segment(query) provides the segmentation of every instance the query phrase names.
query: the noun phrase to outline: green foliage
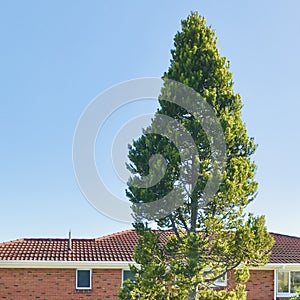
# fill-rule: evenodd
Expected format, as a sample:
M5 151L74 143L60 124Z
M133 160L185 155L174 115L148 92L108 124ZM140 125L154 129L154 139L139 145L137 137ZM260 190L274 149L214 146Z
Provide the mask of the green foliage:
M247 294L245 291L245 286L241 284L238 284L234 289L230 291L224 290L211 290L213 289L207 290L200 290L196 298L198 300L246 300L247 298Z
M132 203L149 203L161 199L173 189L178 189L174 200L183 199L183 204L167 216L155 220L157 226L162 229L170 229L175 232L166 243L161 243L158 232L152 232L134 210L136 217L135 228L140 237L139 243L135 250L135 260L141 267L131 266L131 270L135 275L135 279L125 283L119 294L120 299L168 299L172 300L193 299L212 299L240 300L246 299L245 284L249 277L248 268L267 263L273 241L267 232L265 225L265 218L245 214L245 207L256 197L257 183L254 179L256 166L251 157L257 147L252 138L248 137L245 125L242 121L241 113L242 103L240 95L233 92L233 82L228 60L220 56L214 31L206 25L206 20L193 12L187 19L182 21L182 30L175 35L170 67L162 78L180 82L190 87L200 94L205 101L210 104L222 127L226 144L226 164L221 183L215 196L203 205L204 189L208 181L212 176L215 163L209 140L198 119L181 107L164 99L175 97L166 84L163 88L159 99L160 107L150 127L155 127L160 114L166 115L177 121L189 131L197 148L198 154L191 158L190 171L185 173L183 177L179 176L182 152L187 149L176 148L174 142L163 136L146 132L129 147L130 170L134 176L128 183L127 195ZM159 182L151 185L155 180L152 172L149 167L149 162L154 153L163 155L166 166L164 175ZM214 289L214 282L223 275L235 269L236 286L229 291ZM195 162L200 165L195 187L189 186ZM145 176L149 176L149 188L141 188L133 184ZM159 174L163 164L162 159L158 159L152 166ZM168 130L178 133L178 124L173 122ZM186 148L190 146L187 142Z
M300 300L300 291L297 291L297 295L294 296L289 299L291 300Z

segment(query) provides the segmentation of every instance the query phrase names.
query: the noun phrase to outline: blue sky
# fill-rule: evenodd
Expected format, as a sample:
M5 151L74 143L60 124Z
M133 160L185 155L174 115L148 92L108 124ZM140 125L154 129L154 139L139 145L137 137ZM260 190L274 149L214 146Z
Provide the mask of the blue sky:
M299 11L300 4L299 0L275 1L240 1L236 0L220 1L91 1L0 1L0 8L0 97L1 101L0 120L1 145L0 150L0 198L1 202L0 219L0 242L22 237L67 237L70 227L75 237L93 237L129 228L128 224L120 223L101 215L85 199L76 183L72 162L72 145L75 128L84 109L97 94L117 83L138 77L160 77L168 67L174 34L180 29L180 20L186 18L190 11L197 10L216 31L221 54L230 60L235 84L235 91L240 93L244 102L243 115L250 136L254 136L259 146L254 158L258 166L257 179L259 183L259 193L254 203L248 207L251 212L266 215L268 230L300 236L300 199L298 194L300 161L299 154L299 127L300 41L299 37L300 25ZM112 118L112 124L97 142L97 160L101 166L102 145L108 145L118 125ZM122 194L124 187L104 163L101 175L111 182L116 194ZM155 107L154 103L129 110L144 113L152 112ZM121 110L116 120L127 112ZM102 160L109 162L109 157Z

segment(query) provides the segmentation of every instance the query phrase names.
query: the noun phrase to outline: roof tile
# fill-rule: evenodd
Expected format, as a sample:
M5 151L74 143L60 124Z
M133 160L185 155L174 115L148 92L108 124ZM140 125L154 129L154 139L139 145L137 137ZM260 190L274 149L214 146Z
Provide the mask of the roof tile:
M72 251L68 251L68 239L38 238L20 239L8 242L0 243L0 261L22 260L23 261L87 261L114 262L118 261L129 262L133 261L134 247L138 241L138 237L134 230L127 230L95 239L72 239ZM276 233L271 233L275 240L270 259L270 263L285 263L289 264L296 263L300 263L300 238ZM165 242L169 236L173 234L172 231L160 231L162 242Z

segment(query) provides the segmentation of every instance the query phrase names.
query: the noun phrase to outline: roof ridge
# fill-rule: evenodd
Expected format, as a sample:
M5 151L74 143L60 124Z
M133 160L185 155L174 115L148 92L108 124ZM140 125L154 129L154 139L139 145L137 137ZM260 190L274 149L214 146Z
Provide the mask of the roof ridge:
M70 239L66 238L53 238L49 237L51 238L27 238L21 239L24 241L67 241ZM72 236L72 241L95 241L95 238L73 238Z
M68 241L68 238L50 237L30 237L28 238L21 238L9 241L0 242L0 246L3 245L12 244L27 241ZM108 239L114 237L121 236L125 234L134 232L135 234L135 229L129 229L125 230L113 233L96 238L72 238L73 241L99 241ZM298 236L285 234L273 232L269 232L269 234L276 236L281 236L291 238L300 239ZM154 229L151 231L158 232L172 232L172 229L163 230L159 229Z
M114 233L110 234L100 237L99 237L94 240L99 241L104 240L114 237L120 236L127 233L134 232L136 231L133 229L128 229L126 230L121 231Z
M32 238L22 238L9 241L1 242L0 241L0 246L2 246L10 244L22 243L28 241L64 241L66 242L70 239L66 238L56 238L46 237L40 238L34 237ZM72 241L96 241L96 238L72 238Z
M20 242L24 242L25 239L24 238L20 238L18 239L17 239L9 241L5 241L0 243L0 246L2 246L10 244L14 244Z
M269 234L274 235L286 237L300 239L300 237L293 235L283 234L279 233L269 232Z
M136 233L135 229L131 228L133 229L129 229L125 230L110 234L100 237L96 238L96 241L100 241L108 239L115 237L121 236L128 233ZM165 229L167 230L161 229L153 229L152 231L156 233L167 232L173 232L173 230L171 229Z

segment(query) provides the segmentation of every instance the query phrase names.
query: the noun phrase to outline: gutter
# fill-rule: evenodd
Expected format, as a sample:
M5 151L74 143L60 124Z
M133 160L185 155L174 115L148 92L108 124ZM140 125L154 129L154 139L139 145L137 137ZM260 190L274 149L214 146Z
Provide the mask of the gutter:
M0 260L0 268L75 268L79 267L100 268L119 269L128 268L129 264L130 265L140 266L136 262L132 261L73 261L35 260ZM263 266L253 267L249 270L291 270L300 269L300 263L269 263Z
M72 269L81 268L104 269L125 269L129 270L129 265L138 265L132 261L112 261L114 262L108 261L36 261L30 260L26 261L22 260L0 260L0 269L3 268L57 268Z

